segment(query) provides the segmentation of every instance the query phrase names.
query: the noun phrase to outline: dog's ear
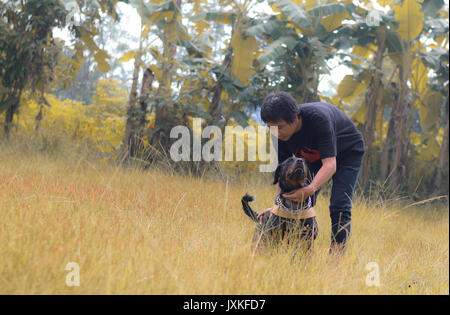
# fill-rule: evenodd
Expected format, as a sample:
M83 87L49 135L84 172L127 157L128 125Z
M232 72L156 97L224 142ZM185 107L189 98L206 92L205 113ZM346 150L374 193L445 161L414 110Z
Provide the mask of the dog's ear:
M281 177L281 172L282 168L281 164L279 164L276 169L274 175L274 180L273 185L277 184L279 181L280 175Z

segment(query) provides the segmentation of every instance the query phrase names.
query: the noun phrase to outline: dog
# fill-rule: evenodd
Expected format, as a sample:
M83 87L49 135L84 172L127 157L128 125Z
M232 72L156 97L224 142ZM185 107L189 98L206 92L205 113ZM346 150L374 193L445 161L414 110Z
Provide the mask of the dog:
M318 227L312 197L309 197L301 203L284 198L283 194L308 185L310 181L308 168L304 159L293 156L287 159L280 164L275 171L273 185L279 183L280 190L275 199L274 205L270 211L265 213L258 219L259 213L255 211L250 207L249 202L255 201L252 195L246 194L241 199L244 213L252 220L257 223L253 237L252 244L252 250L255 252L261 249L276 245L283 241L289 245L294 243L295 251L299 248L300 244L306 244L308 249L312 248L313 242L318 233Z

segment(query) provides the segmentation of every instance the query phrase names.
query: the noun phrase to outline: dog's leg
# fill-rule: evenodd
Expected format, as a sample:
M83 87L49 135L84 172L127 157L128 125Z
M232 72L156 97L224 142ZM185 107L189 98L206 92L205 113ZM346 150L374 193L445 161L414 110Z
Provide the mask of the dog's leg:
M263 248L267 248L274 245L278 240L277 238L279 235L278 231L280 227L279 217L267 211L261 218L261 222L257 226L253 237L252 246L253 255L259 251Z

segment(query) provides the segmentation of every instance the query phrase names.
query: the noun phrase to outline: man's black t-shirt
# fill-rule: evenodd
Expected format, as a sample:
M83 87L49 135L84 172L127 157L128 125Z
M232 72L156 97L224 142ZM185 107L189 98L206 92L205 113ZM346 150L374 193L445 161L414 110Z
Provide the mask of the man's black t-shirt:
M293 134L289 140L285 141L278 140L278 161L281 163L294 154L298 157L303 157L316 168L321 166L321 159L332 157L336 157L338 165L344 162L355 163L360 163L365 147L362 135L351 120L340 110L336 107L330 104L321 102L300 104L298 114L302 119L302 126L301 130Z

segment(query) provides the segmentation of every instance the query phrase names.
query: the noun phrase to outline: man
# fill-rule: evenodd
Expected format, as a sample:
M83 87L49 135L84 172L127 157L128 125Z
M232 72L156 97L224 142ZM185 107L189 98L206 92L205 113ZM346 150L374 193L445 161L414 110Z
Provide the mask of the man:
M333 182L330 200L330 214L332 227L330 253L338 252L344 248L350 233L351 213L353 194L360 171L364 150L364 142L361 134L350 119L340 110L331 104L320 102L302 104L298 105L295 100L288 92L270 93L265 99L261 108L261 118L269 126L278 126L278 162L281 163L292 155L306 159L311 173L311 183L307 186L283 195L285 198L300 202L312 196L314 205L319 192L322 186L332 178Z

